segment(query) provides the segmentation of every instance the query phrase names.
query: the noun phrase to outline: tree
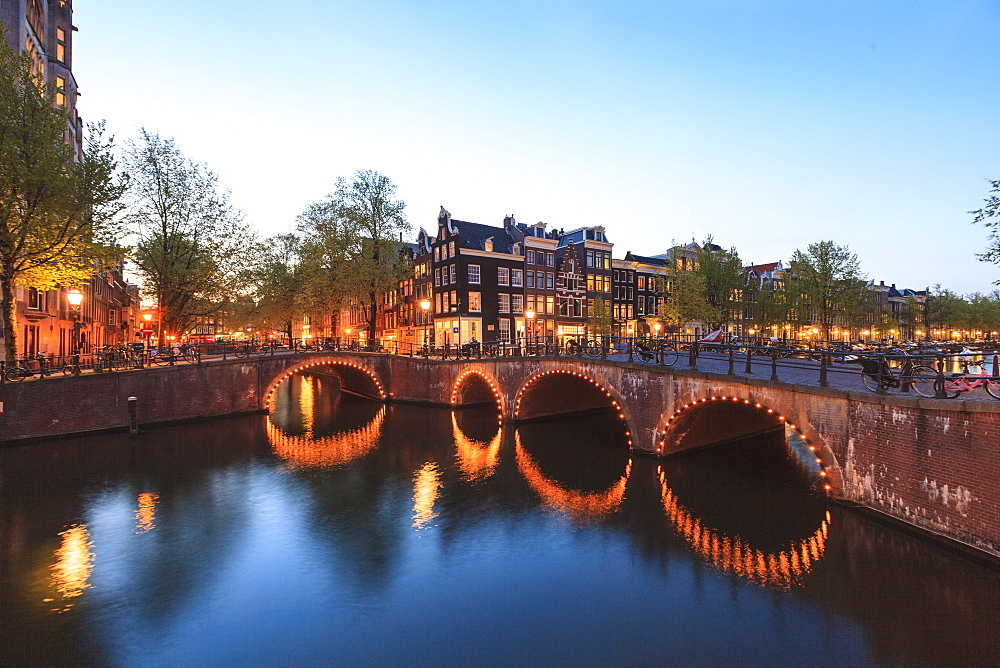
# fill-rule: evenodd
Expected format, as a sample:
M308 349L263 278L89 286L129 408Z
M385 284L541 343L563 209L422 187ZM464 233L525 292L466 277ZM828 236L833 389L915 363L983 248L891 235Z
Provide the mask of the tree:
M937 284L929 292L925 306L925 319L928 330L962 328L967 319L968 304L962 296Z
M829 338L830 329L839 319L846 324L857 324L865 313L866 280L860 270L856 254L851 253L847 246L838 246L832 241L822 241L808 245L805 253L797 249L790 259L790 288L798 301L796 317L800 320L808 319L817 322L823 330L824 338Z
M228 192L220 188L217 177L204 165L191 161L177 148L173 139L163 139L141 127L139 140L128 144L127 163L132 179L130 208L126 218L135 237L133 257L146 294L156 299L162 325L160 329L161 345L166 332L185 333L200 319L214 316L222 305L243 291L254 248L255 236L240 212L230 204Z
M980 260L1000 264L1000 180L989 180L991 187L990 194L985 201L985 207L969 212L973 215L973 224L981 223L990 231L989 238L991 243L988 249L977 256ZM1000 284L998 279L995 284Z
M253 286L252 295L255 301L254 317L260 324L283 331L290 341L292 337L292 325L294 318L303 314L302 285L307 282L303 266L300 260L301 239L293 234L281 234L269 238L259 245L253 267L250 271L250 281Z
M404 214L405 202L395 199L395 185L387 177L376 171L356 171L350 181L338 176L335 190L324 199L311 205L299 217L299 228L304 240L304 256L309 258L310 285L307 289L316 299L325 298L329 304L344 304L354 302L364 304L369 336L375 336L378 309L378 295L395 289L409 271L409 261L401 238L412 230Z
M121 230L115 221L124 187L123 181L115 176L116 164L111 152L112 140L103 138L103 123L89 126L85 154L76 161L73 147L65 140L68 120L65 110L53 104L52 92L31 75L28 54L15 55L5 40L0 40L0 296L5 359L16 358L15 284L45 289L73 286L120 259L121 251L115 247Z
M788 321L790 308L788 295L783 282L776 281L777 285L771 284L749 286L747 290L747 303L758 334L763 335L768 332L776 333L770 328L779 326Z
M705 297L706 288L705 284L706 280L704 275L695 271L676 268L669 268L666 273L666 280L662 282L663 287L662 296L662 303L658 311L657 316L668 324L679 328L694 320L706 320L710 318L712 310Z
M746 276L736 248L732 248L728 251L715 249L712 237L708 236L698 252L696 272L703 277L704 301L707 307L702 318L712 328L729 324L742 305L743 293L746 286Z
M589 306L587 320L587 327L590 335L605 337L610 336L612 323L611 312L606 301L600 298L594 298Z

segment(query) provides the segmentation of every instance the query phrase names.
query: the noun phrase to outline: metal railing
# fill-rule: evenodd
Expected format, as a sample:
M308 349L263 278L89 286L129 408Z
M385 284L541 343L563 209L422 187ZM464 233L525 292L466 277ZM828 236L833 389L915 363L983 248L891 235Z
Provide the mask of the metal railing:
M861 345L838 342L812 342L808 344L762 338L740 338L722 342L703 341L689 336L639 337L569 337L541 336L505 340L424 345L387 339L362 341L346 338L313 338L278 341L236 341L147 348L136 345L108 346L99 350L67 356L37 356L12 362L0 362L0 383L92 373L111 373L211 361L302 353L353 352L402 356L432 360L459 360L540 357L575 357L707 371L735 376L753 376L769 380L853 390L863 386L876 394L899 393L939 398L953 398L980 389L1000 400L1000 344ZM980 368L979 374L969 374L970 365Z

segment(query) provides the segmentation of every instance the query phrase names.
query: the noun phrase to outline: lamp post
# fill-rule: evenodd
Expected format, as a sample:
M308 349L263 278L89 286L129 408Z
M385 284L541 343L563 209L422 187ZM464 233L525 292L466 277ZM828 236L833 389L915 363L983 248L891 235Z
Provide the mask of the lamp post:
M81 309L83 298L83 294L77 289L73 289L67 292L67 301L69 305L69 311L70 317L73 322L72 350L73 362L73 371L74 375L80 375L80 348L79 335L80 329L84 326L81 320Z
M428 329L430 324L428 321L427 314L431 306L431 303L429 299L422 299L419 304L423 314L422 318L423 320L423 345L428 346Z

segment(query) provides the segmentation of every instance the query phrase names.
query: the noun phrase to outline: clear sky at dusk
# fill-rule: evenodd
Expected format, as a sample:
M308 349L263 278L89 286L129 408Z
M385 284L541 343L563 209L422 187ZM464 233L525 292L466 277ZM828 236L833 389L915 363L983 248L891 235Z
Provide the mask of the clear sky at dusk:
M711 236L725 247L735 246L747 263L787 259L795 249L825 238L852 247L870 279L918 289L937 282L963 293L991 290L1000 268L974 259L988 239L967 213L988 195L988 178L1000 179L1000 4L996 0L801 2L730 0L617 2L331 1L176 0L170 3L76 0L73 67L82 93L78 108L86 120L105 118L118 139L135 136L139 124L173 138L189 157L209 163L263 236L288 231L303 208L332 190L335 179L359 169L379 169L396 183L413 226L433 229L440 204L460 219L499 226L506 215L559 228L602 224L615 244L615 256L663 253L671 242Z

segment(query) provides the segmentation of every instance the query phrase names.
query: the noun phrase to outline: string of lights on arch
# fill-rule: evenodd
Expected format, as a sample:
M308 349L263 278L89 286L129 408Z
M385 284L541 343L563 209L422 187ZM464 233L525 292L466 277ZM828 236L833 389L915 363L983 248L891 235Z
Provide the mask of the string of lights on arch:
M492 393L499 409L502 413L503 407L503 399L498 384L489 376L483 371L476 369L467 369L457 376L453 384L450 399L450 403L453 407L458 405L460 392L463 384L470 376L474 375L479 377L485 382Z
M800 439L805 443L812 454L815 462L820 468L819 474L823 480L823 489L828 492L832 489L827 468L822 458L818 456L816 447L799 427L787 421L787 417L760 403L756 403L744 398L724 396L709 396L687 403L676 409L670 417L666 418L664 425L660 430L657 448L657 453L662 454L666 441L666 436L672 423L683 413L689 409L713 402L732 402L753 408L775 416L777 420L793 430Z
M286 370L271 383L265 398L265 405L270 410L272 406L272 398L281 383L296 374L318 366L350 367L365 373L371 380L375 386L380 400L386 400L386 394L380 381L372 370L360 365L338 359L326 358L295 366Z
M626 426L625 434L628 439L628 445L633 446L631 431L628 427L623 407L603 385L584 374L564 369L541 372L531 377L522 387L519 392L515 403L514 418L519 419L521 415L521 404L529 388L543 378L549 376L559 374L573 376L586 381L608 398L611 405L617 412L617 416Z

